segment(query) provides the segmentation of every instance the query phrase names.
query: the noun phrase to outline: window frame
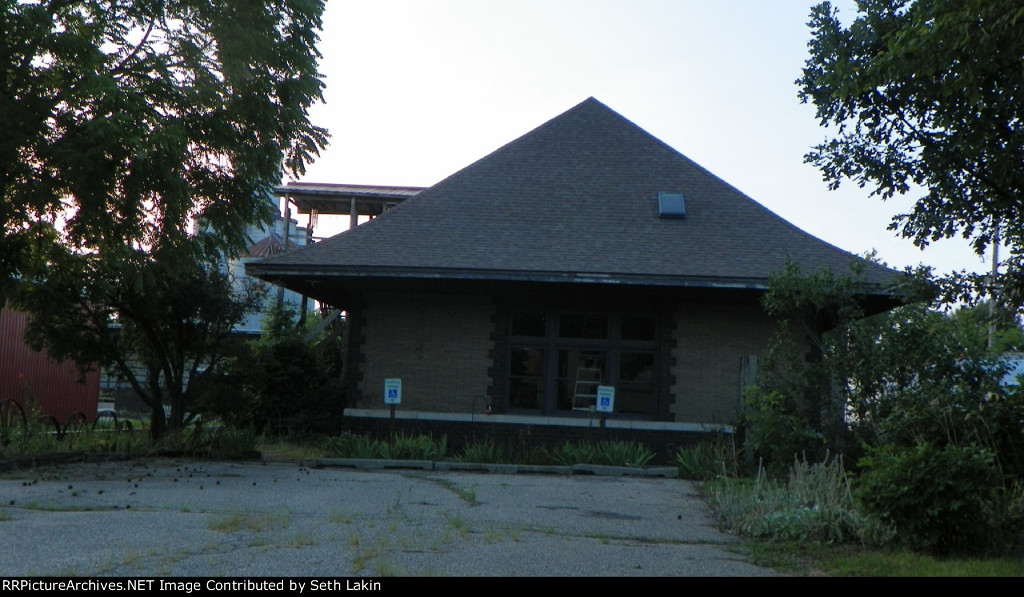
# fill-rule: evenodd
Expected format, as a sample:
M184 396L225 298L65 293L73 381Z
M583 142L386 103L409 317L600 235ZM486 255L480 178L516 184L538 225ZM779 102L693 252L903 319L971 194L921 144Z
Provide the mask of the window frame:
M649 410L642 413L622 413L617 399L614 413L617 418L656 420L659 414L658 406L661 389L659 325L661 318L656 314L647 315L634 313L582 310L548 310L527 308L511 310L508 322L508 347L506 353L505 393L503 397L504 411L510 414L530 414L548 416L592 416L592 411L573 411L570 404L568 408L559 408L560 384L564 384L563 405L567 394L573 391L568 384L575 384L575 376L560 370L560 356L567 351L604 353L603 384L619 387L621 382L621 363L623 354L650 354L652 371L647 382L627 381L625 386L634 389L648 387L649 399ZM513 408L512 392L522 376L513 375L512 354L519 349L537 349L543 352L544 363L537 408ZM601 317L605 319L605 332L602 338L574 338L560 336L560 326L565 316ZM622 337L623 323L632 318L650 319L651 339L626 339ZM517 335L517 318L533 318L538 316L544 318L544 336ZM536 322L530 327L537 329Z

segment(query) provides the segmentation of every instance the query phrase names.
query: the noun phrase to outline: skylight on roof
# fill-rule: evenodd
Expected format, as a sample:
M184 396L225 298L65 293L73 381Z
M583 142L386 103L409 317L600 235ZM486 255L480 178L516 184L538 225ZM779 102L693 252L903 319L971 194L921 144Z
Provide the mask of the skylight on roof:
M658 192L659 213L659 217L664 218L686 218L684 196L680 193Z

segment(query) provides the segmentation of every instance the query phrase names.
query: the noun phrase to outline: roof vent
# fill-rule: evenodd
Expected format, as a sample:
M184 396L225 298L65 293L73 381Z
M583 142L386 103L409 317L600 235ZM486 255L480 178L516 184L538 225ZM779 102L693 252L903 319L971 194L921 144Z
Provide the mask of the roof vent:
M657 197L659 205L659 216L662 218L673 218L680 219L686 217L684 196L680 193L659 192Z

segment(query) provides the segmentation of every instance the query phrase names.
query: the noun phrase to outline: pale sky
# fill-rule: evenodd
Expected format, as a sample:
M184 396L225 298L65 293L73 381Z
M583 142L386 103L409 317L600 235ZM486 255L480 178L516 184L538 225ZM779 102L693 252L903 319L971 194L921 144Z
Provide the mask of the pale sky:
M880 258L896 268L924 263L942 272L958 269L983 271L988 265L962 241L943 241L923 252L886 229L892 215L906 211L910 197L885 202L848 182L838 191L829 191L816 168L803 162L803 154L826 138L810 106L799 103L796 83L808 53L810 0L445 0L328 0L320 48L326 85L325 104L312 111L313 121L332 132L331 144L308 170L302 182L430 186L592 96L798 227L849 252L860 254L876 248ZM845 21L854 14L853 0L837 1Z

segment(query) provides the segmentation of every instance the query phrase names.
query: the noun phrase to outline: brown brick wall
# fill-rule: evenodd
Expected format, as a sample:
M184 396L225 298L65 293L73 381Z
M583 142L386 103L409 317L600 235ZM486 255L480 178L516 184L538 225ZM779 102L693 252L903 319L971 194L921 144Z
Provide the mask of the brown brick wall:
M402 409L438 412L474 412L483 408L482 403L474 405L474 401L484 401L490 385L489 369L492 365L494 306L489 298L465 296L443 296L409 293L379 293L366 296L361 369L362 374L359 386L362 398L359 404L360 408L383 408L383 383L385 378L402 378Z
M672 408L675 421L690 423L731 423L735 421L740 399L740 364L743 356L763 354L777 326L758 306L730 305L683 305L674 316L675 327L673 336L677 344L672 351L675 383L671 389L675 399Z

